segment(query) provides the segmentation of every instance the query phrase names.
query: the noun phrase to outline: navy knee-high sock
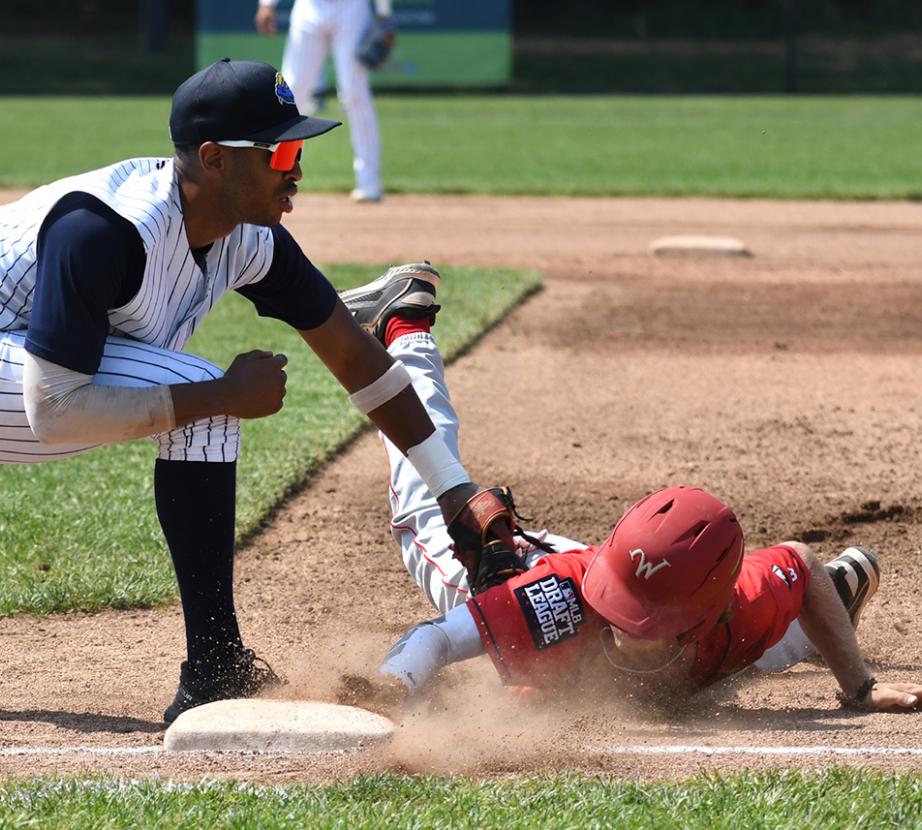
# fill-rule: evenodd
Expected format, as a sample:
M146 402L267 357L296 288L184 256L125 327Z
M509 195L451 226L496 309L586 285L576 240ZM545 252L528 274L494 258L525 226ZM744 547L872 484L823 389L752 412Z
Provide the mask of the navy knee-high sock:
M233 567L235 526L236 462L182 462L157 459L155 471L155 499L158 516L171 554L180 592L184 616L189 661L198 668L220 667L228 662L242 647L233 598Z

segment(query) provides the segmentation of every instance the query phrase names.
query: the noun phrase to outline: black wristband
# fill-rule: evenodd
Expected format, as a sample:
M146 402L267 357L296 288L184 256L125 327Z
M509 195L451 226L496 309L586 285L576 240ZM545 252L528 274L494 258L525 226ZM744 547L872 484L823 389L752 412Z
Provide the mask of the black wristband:
M864 709L864 702L869 693L872 691L877 682L875 677L869 675L864 682L860 685L852 696L847 695L843 692L839 692L837 696L841 704L849 708Z

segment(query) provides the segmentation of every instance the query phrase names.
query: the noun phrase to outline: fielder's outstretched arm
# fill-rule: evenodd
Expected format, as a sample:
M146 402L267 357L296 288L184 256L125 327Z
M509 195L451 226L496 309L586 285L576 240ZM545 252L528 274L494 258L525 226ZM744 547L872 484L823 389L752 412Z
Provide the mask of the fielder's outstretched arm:
M410 382L410 378L401 364L395 362L379 342L359 326L341 301L338 301L328 321L313 329L300 331L301 336L349 393L352 400L396 447L410 459L437 498L444 515L453 518L470 497L480 490L444 443Z

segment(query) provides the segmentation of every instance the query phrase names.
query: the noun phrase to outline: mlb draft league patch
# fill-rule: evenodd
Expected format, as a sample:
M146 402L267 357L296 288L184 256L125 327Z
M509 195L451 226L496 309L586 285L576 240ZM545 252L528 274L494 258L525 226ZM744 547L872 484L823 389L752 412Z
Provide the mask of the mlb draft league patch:
M553 574L547 577L513 590L528 624L536 649L541 650L575 636L579 625L585 621L585 615L573 581Z

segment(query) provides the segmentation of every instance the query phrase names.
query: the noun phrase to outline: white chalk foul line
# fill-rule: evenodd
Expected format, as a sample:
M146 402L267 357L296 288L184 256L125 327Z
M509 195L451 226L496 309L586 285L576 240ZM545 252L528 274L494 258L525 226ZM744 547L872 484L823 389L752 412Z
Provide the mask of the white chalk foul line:
M13 746L9 747L0 747L0 757L37 756L64 756L80 754L84 755L107 756L133 756L163 754L162 748L157 746L133 747L109 747L79 746L45 747L41 746Z
M689 745L632 746L618 745L613 746L594 745L587 747L586 753L593 755L763 755L788 756L821 756L825 755L842 756L922 756L922 748L858 747L841 747L827 746L805 747L781 746L723 746Z
M229 756L295 757L343 755L361 751L361 748L352 749L306 750L302 751L263 749L248 749L235 751L226 749L216 750L199 749L181 750L166 750L159 746L130 747L65 746L59 747L35 746L0 747L0 758L9 757L26 757L30 756L63 757L74 755L119 757L124 756L162 755L166 757L189 756Z
M645 745L589 745L584 752L590 755L758 755L802 757L807 756L859 756L922 757L922 748L862 747L845 747L823 746L810 747L770 746ZM162 755L166 756L222 754L257 755L286 755L302 753L281 753L245 751L235 753L226 751L215 753L201 750L172 752L166 752L160 746L126 747L66 746L58 747L36 746L10 746L0 748L0 757L47 756L62 756L79 755L116 757L127 756Z

